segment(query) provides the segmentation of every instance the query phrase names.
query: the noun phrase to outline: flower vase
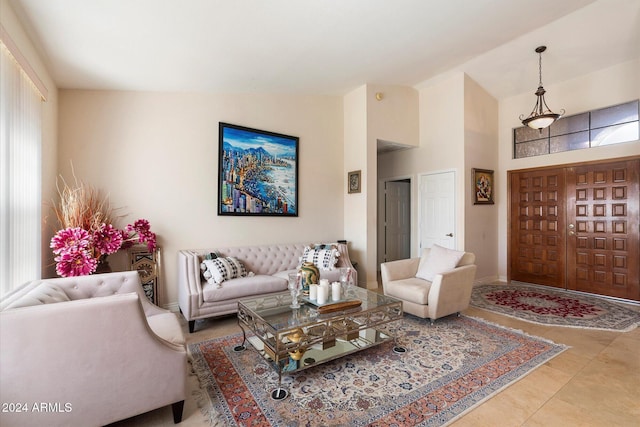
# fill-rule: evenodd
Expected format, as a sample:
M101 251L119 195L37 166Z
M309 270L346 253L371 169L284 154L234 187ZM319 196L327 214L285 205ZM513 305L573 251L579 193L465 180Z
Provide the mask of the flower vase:
M300 268L301 277L302 283L302 289L305 294L308 294L310 284L317 284L319 280L320 274L318 269L313 262L303 262Z
M109 262L107 258L107 255L103 255L99 257L97 266L95 271L94 274L108 273L112 272Z

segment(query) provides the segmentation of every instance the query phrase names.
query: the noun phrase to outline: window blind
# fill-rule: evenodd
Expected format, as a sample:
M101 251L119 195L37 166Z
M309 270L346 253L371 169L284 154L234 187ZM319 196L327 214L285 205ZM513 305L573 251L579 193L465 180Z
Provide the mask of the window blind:
M4 295L26 281L41 278L41 143L42 101L43 97L18 61L6 45L4 32L0 44L0 295Z

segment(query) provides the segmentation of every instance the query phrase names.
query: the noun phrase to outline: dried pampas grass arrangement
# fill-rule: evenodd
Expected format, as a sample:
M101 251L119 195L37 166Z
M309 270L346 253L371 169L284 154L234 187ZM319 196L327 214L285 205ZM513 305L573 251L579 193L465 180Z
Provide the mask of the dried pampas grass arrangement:
M108 198L97 189L82 182L77 179L72 169L74 181L73 186L69 185L63 177L59 175L59 180L56 184L59 196L59 202L53 204L53 210L62 229L78 227L91 232L98 230L102 224L111 224L119 217L115 215L115 210L110 205Z

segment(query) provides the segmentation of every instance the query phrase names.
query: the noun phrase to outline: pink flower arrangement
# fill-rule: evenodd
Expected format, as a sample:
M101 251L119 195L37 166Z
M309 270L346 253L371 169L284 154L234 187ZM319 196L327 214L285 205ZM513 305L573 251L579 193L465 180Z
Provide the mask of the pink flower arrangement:
M117 229L110 224L102 223L97 230L90 232L80 227L69 227L58 231L51 240L50 246L55 254L56 272L63 277L86 275L94 273L97 268L100 258L114 253L121 249L126 249L135 244L146 244L149 251L156 250L156 234L150 231L150 223L144 219L139 219L122 230Z

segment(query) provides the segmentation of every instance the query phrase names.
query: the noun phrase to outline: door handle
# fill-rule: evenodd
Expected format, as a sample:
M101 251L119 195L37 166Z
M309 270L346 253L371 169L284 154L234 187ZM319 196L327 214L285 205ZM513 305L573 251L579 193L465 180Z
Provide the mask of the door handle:
M453 233L449 233L444 236L450 237L453 237Z

